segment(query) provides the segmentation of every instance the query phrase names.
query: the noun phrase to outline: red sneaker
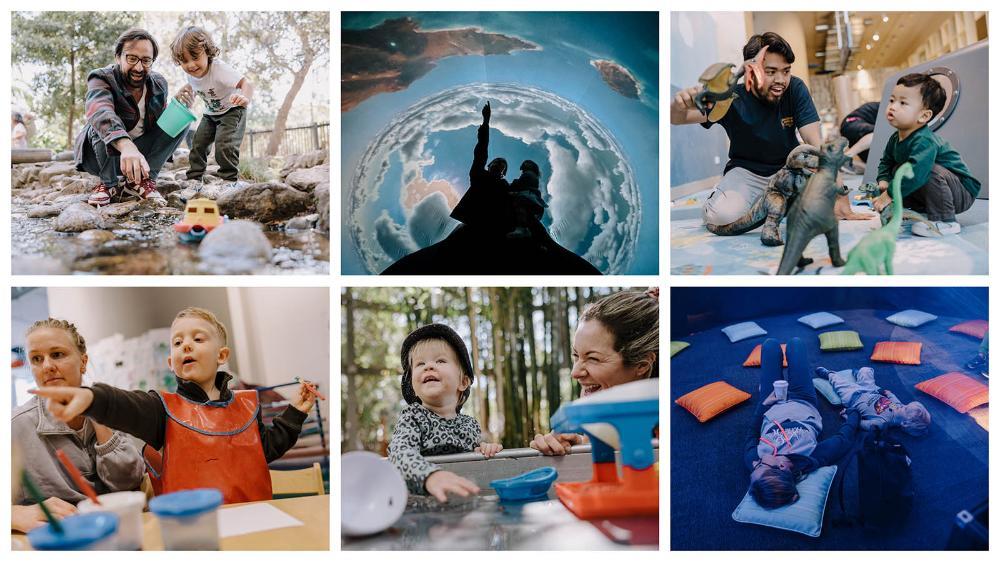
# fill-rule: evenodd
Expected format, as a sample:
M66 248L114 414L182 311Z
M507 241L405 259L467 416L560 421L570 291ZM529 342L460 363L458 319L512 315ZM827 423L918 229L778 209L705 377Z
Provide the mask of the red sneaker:
M110 204L112 198L115 194L116 188L107 186L102 183L99 183L92 192L88 200L88 204L95 206L102 206Z
M159 205L165 205L166 201L156 188L155 181L148 178L143 180L136 186L126 184L125 191L134 195L144 200L151 201Z

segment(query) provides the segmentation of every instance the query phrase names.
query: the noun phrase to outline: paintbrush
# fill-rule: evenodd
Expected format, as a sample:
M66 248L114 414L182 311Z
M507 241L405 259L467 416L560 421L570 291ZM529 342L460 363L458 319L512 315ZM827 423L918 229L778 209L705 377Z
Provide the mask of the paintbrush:
M321 393L318 390L313 384L299 377L295 377L293 381L303 384L307 390L320 400L327 400L327 398Z
M85 480L80 472L72 463L68 457L61 449L56 449L56 455L57 457L81 491L96 505L100 506L101 504L97 496L96 492L89 483Z
M58 521L45 504L41 493L26 471L22 471L22 483L32 498L38 505L56 533L61 534L65 531L62 524Z

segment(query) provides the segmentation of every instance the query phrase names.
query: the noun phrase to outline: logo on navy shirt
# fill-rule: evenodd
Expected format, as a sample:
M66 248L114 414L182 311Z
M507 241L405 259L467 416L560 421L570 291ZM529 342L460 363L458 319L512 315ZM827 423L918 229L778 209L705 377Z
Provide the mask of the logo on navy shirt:
M781 121L783 127L786 128L793 128L794 126L794 117L783 117Z

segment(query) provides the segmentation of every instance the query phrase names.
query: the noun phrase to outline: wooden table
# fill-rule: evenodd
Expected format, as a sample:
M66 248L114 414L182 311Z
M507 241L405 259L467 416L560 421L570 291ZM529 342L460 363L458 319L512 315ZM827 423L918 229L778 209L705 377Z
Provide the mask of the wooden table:
M289 527L254 533L234 536L221 539L220 544L221 550L329 550L329 521L330 495L322 495L268 501L266 502L303 522L303 526ZM153 513L145 512L143 516L143 538L144 550L164 550L159 525ZM12 550L21 550L30 548L24 533L12 532ZM224 505L222 509L249 504Z

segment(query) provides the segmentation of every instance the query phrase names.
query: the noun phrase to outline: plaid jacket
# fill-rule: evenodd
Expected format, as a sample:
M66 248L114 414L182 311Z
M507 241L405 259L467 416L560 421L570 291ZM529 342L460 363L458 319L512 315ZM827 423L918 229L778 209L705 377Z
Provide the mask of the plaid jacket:
M140 115L138 105L125 85L125 79L117 64L93 70L88 74L85 106L86 124L75 141L74 154L78 169L82 170L83 150L85 142L95 143L99 141L109 145L118 139L128 136L128 131L135 127ZM146 111L144 124L145 130L151 130L169 102L167 81L160 73L149 71L146 81Z

